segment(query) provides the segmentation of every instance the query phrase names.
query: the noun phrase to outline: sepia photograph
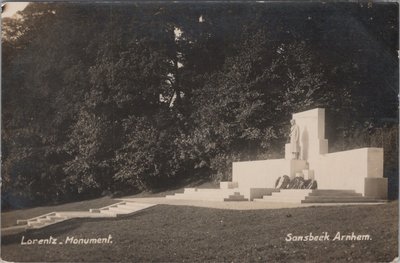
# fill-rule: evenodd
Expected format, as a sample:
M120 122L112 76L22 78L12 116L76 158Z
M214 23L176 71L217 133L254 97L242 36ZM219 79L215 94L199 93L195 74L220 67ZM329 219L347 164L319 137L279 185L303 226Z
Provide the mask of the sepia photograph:
M132 1L3 2L1 22L1 245L1 262L344 262L399 262L399 4L395 2L349 1Z

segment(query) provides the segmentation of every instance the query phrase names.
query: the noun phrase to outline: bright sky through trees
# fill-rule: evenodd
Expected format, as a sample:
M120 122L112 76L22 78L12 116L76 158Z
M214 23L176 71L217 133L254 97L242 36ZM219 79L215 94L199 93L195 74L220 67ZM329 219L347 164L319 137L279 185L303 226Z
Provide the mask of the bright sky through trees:
M23 10L29 3L30 2L9 2L4 4L6 4L6 8L5 9L3 14L2 12L2 17L9 17L13 16L16 12Z

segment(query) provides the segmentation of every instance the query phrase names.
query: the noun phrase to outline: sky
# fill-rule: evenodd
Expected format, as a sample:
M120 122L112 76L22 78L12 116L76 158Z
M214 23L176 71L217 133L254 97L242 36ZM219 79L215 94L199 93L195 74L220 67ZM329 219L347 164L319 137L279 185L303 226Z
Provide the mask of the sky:
M6 8L4 12L3 14L2 12L2 17L9 17L13 16L16 12L24 9L29 3L30 2L6 2ZM3 1L2 5L4 3Z

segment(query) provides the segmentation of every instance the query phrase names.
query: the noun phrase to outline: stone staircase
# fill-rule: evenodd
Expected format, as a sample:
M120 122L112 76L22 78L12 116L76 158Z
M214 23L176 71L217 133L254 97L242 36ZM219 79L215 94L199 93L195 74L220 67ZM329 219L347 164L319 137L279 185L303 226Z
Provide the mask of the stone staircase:
M228 188L224 189L220 188L216 189L207 189L189 188L185 188L183 193L177 193L173 195L168 195L165 197L169 199L186 200L191 200L214 201L248 201L248 199L241 195L238 188Z
M116 217L120 215L125 215L134 213L153 206L156 204L129 202L125 201L98 209L90 209L89 212L92 213L97 213L101 215L112 217Z
M305 199L305 195L306 196L314 190L308 189L280 189L280 191L271 193L271 195L265 195L261 198L256 198L252 201L261 202L277 202L282 203L280 202L297 203L301 203L301 201Z
M281 202L294 203L370 203L385 202L385 200L381 200L362 196L363 194L357 193L353 190L342 190L306 189L280 189L280 192L275 192L270 195L266 195L258 199L254 199L254 201L259 202L276 202L283 203Z
M228 198L224 198L224 201L248 201L248 199L247 198L243 198L245 197L239 193L241 192L234 192L231 196L230 194Z
M17 220L17 224L20 225L26 225L26 228L33 228L33 229L37 228L41 228L50 225L67 220L69 218L65 216L60 214L60 213L53 212L48 214L43 215L33 218L25 220Z
M353 190L320 190L316 189L307 196L302 201L302 203L369 203L382 202L386 202L386 200L381 200L374 198L362 196L362 193L357 193Z
M36 217L24 220L17 220L17 226L14 226L6 228L2 228L1 231L4 232L31 229L37 229L41 228L71 219L76 218L109 218L116 217L121 215L125 215L132 214L150 207L154 206L155 204L140 203L134 202L125 201L97 209L91 209L88 211L73 211L53 212Z

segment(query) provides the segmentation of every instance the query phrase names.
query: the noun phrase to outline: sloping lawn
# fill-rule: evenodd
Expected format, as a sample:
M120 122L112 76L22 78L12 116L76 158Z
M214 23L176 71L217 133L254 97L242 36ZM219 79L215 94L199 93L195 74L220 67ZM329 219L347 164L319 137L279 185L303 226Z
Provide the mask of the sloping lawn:
M382 205L315 207L268 210L254 210L240 211L178 206L159 205L134 215L112 219L76 219L64 222L42 229L2 237L1 258L8 261L86 262L195 262L319 262L391 262L397 255L398 239L398 201ZM285 238L289 232L295 235L308 235L311 231L315 236L327 231L332 238L337 233L370 235L372 240L348 241L332 241L286 242ZM66 237L89 238L107 237L112 236L112 243L100 244L65 244ZM21 245L22 236L25 240L33 238L44 239L51 236L64 244L46 245Z

